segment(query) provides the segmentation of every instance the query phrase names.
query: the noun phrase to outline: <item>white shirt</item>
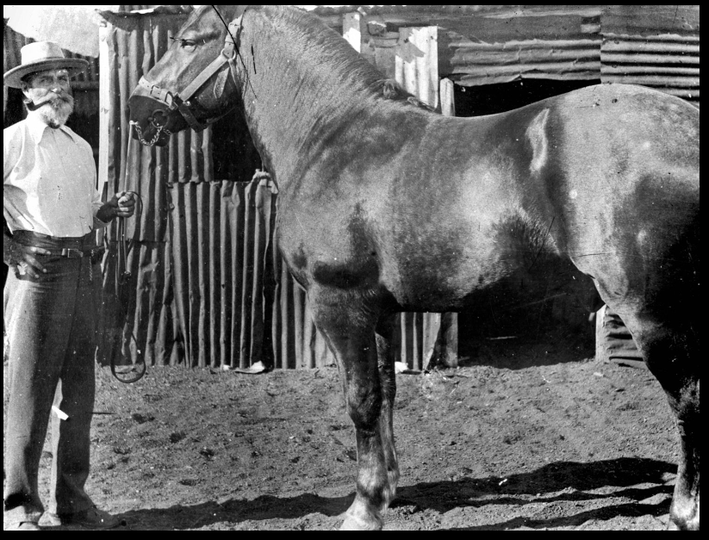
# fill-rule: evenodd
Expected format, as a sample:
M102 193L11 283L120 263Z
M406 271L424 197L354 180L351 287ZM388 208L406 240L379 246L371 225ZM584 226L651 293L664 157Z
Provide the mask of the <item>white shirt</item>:
M66 126L55 129L51 128L35 115L29 114L26 119L4 129L4 215L10 231L26 230L58 237L81 237L95 229L107 225L95 217L98 210L102 205L101 196L96 187L96 169L91 147L87 142Z

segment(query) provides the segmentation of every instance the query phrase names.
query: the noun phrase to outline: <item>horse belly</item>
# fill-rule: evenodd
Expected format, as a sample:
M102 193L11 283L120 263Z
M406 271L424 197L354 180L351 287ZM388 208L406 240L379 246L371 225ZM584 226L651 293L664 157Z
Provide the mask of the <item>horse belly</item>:
M540 237L531 231L534 227L520 218L502 218L484 227L463 222L456 227L441 231L435 239L427 242L409 244L406 249L400 249L396 263L382 266L382 280L401 306L406 310L434 312L460 310L491 294L513 295L512 291L534 296L548 289L549 284L560 283L568 279L573 269L570 261L562 259L548 244L539 241ZM387 278L395 276L396 280Z

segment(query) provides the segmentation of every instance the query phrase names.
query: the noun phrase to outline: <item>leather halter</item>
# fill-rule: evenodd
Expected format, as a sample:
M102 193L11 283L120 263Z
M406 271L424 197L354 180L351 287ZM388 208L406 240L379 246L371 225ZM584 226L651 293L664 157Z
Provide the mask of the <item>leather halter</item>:
M148 90L149 97L165 104L172 111L179 111L193 130L198 131L204 130L211 122L201 123L196 119L190 108L191 106L189 100L208 80L222 68L225 63L229 63L230 68L235 81L235 59L238 53L238 49L242 18L238 18L229 23L223 49L216 59L211 62L181 93L173 93L150 82L144 76L140 78L138 85Z

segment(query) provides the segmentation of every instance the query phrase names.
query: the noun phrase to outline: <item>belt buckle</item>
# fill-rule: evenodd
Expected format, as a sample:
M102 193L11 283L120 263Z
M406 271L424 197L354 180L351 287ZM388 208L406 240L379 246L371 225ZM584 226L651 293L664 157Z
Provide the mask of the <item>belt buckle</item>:
M63 248L61 254L63 257L70 258L81 258L85 255L84 254L81 250L74 248Z

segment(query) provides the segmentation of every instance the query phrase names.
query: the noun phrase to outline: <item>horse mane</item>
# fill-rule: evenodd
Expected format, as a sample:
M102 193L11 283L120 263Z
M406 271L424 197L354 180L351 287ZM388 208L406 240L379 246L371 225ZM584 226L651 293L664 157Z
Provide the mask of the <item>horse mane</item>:
M377 94L381 93L381 94L384 99L402 101L419 108L434 112L434 109L425 103L421 101L415 96L403 89L399 83L394 79L380 79L371 85L371 89Z
M358 53L335 31L326 25L315 15L301 9L293 7L263 6L269 10L267 16L274 26L282 25L291 29L296 28L300 30L303 38L309 45L307 52L317 56L327 63L330 77L343 88L347 88L370 96L376 99L391 101L429 111L435 110L401 87L399 83L393 79L384 77L380 71Z

